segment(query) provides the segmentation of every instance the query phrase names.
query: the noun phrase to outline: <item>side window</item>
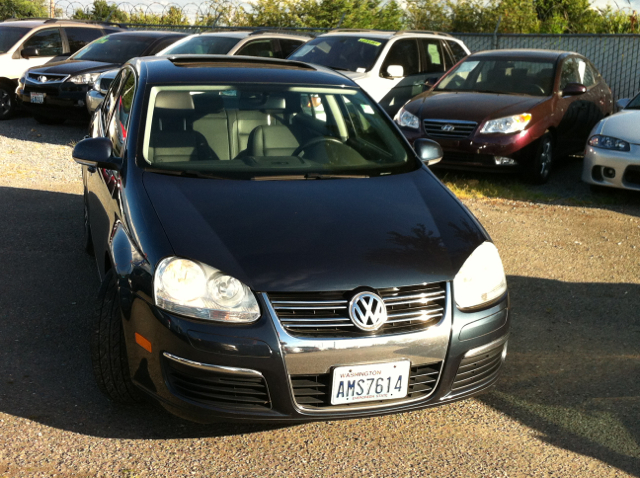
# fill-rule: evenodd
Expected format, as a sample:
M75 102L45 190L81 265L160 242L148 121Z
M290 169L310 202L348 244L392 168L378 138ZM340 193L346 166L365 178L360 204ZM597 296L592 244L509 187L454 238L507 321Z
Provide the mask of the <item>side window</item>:
M265 40L258 40L250 42L243 46L236 54L237 55L249 56L268 57L274 57L274 50L270 38Z
M279 39L282 54L282 58L286 58L305 42L299 40L287 39Z
M116 93L119 91L119 87L123 79L126 75L126 71L122 70L111 83L106 95L101 106L100 112L102 120L102 126L104 130L106 130L111 111L112 111L115 104Z
M180 37L171 37L161 41L152 48L152 50L146 55L150 56L154 55L159 52L163 50L174 43L178 40L182 38Z
M63 52L61 36L58 28L53 28L39 31L26 40L22 48L35 48L39 50L40 56L54 56L61 55Z
M402 66L404 71L403 76L408 76L418 74L420 70L419 65L419 51L417 42L414 38L410 40L401 40L394 43L390 49L382 66L381 73L382 76L386 75L387 67L393 65L398 65Z
M427 73L442 72L446 71L446 67L445 56L443 51L441 42L439 40L431 39L422 39L422 44L426 55L427 65L424 66L423 71Z
M598 76L597 71L591 64L587 62L586 65L583 84L587 87L592 87L598 83Z
M87 44L103 35L102 30L95 28L83 28L65 27L65 31L69 45L70 53L73 54Z
M580 64L584 65L583 66L583 70L586 65L584 62L580 62L577 58L569 58L562 64L561 77L560 90L563 90L568 84L573 83L582 83L582 77L580 69Z
M453 55L453 59L456 64L458 62L467 56L466 52L458 42L452 41L448 41L445 43L447 43Z
M114 155L118 157L122 157L124 153L124 148L126 144L129 122L130 113L135 93L135 74L129 73L125 79L122 87L116 95L113 114L110 122L108 135L112 142L113 146Z

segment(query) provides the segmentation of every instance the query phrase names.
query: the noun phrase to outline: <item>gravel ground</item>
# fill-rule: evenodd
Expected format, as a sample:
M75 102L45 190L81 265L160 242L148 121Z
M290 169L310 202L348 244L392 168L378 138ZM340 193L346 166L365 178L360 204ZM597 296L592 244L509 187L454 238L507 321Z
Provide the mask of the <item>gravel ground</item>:
M640 254L640 202L600 209L493 200L467 202L499 246L508 276L513 308L513 325L509 354L502 378L491 392L474 399L429 410L369 419L287 426L197 425L177 419L150 405L125 408L109 403L94 386L89 363L87 321L98 284L95 265L80 249L82 205L79 168L71 162L69 144L85 135L83 126L45 127L26 117L0 124L0 200L5 206L0 214L0 306L2 322L0 337L0 477L66 477L255 476L512 477L640 477ZM557 189L578 187L578 166L573 174L565 171Z

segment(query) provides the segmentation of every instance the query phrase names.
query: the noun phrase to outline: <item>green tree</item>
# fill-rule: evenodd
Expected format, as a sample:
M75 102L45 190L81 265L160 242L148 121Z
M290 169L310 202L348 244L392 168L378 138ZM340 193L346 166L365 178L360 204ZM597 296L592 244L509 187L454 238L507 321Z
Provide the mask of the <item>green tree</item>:
M0 20L11 18L49 17L48 7L48 3L45 3L45 0L0 0Z
M120 22L125 23L129 21L129 15L125 12L117 8L116 4L110 4L105 0L94 0L93 4L87 10L77 9L72 17L73 19L84 20Z

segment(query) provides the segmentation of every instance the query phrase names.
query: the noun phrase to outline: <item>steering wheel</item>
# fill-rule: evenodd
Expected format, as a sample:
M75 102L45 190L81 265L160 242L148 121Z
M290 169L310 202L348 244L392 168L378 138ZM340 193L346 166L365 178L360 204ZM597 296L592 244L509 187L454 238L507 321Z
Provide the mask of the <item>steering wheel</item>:
M311 140L295 149L291 156L297 156L306 149L317 144L324 143L334 143L338 144L343 145L342 141L336 138L332 137L319 137Z
M544 95L546 94L545 90L539 85L532 83L527 83L526 86L525 90L534 94L538 93Z

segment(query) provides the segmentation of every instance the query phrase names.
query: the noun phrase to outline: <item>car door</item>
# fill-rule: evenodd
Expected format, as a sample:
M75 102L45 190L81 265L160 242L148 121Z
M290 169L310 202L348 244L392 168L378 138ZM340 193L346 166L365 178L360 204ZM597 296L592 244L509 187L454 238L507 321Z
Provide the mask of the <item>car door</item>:
M120 216L119 198L120 192L120 172L101 168L92 170L88 170L87 182L89 195L88 199L93 243L96 251L106 251L108 245L109 235L116 218ZM102 105L98 122L101 123L94 132L94 137L99 136L109 138L112 144L113 156L122 158L126 162L125 154L128 129L130 108L135 94L136 80L135 73L129 68L124 68L113 82ZM100 261L98 265L102 267Z
M423 91L423 87L426 76L421 70L420 50L417 39L404 39L394 42L385 58L380 69L380 76L389 84L385 85L390 89L379 102L382 108L392 117L407 101ZM391 77L388 72L390 66L398 66L402 67L403 71L402 77Z
M7 71L3 72L3 76L16 79L21 77L24 72L30 68L42 65L55 57L64 53L63 42L60 30L57 26L37 31L25 39L21 45L16 49L12 58L14 61L7 63ZM22 58L22 51L26 48L35 48L39 50L39 57Z

